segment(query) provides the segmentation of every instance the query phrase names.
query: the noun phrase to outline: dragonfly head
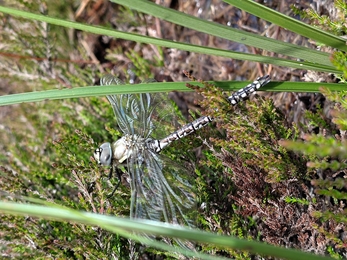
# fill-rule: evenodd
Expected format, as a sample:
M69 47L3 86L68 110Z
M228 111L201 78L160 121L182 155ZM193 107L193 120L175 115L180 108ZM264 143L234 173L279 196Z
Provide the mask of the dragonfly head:
M95 149L94 153L94 157L96 161L97 161L99 165L110 166L112 161L112 151L111 144L109 143L103 143L99 148Z

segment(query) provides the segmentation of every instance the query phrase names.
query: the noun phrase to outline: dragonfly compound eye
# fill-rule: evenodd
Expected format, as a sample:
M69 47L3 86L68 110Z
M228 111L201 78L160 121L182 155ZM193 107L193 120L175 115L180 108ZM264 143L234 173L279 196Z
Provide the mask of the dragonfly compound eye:
M99 164L102 165L107 166L111 165L112 157L112 151L111 144L109 143L103 143L100 147L96 149L94 153L94 157Z

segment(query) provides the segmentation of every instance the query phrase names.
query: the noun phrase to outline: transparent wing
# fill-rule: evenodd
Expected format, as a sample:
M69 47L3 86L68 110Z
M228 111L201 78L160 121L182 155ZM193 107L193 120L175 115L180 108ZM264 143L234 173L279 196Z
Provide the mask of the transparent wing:
M155 128L152 118L157 124L165 120L166 126L169 121L174 120L174 117L166 114L168 106L167 98L160 94L153 95L145 94L125 94L121 95L109 95L107 97L113 108L119 127L123 133L132 135L134 139L133 144L128 149L132 151L131 155L126 162L131 181L131 205L130 218L148 219L182 225L193 226L191 219L188 215L194 212L195 198L192 186L187 179L187 172L186 168L176 164L171 160L150 150L145 148L145 140L153 133L158 136L162 134L163 130L168 130L161 127ZM110 75L101 78L101 85L120 85L124 83L117 78ZM188 247L188 243L182 243L178 241L182 245ZM153 82L153 80L147 80L144 82ZM142 141L137 136L143 137Z
M155 107L152 103L152 97L148 94L132 94L110 95L107 96L108 99L113 108L118 124L120 128L123 133L132 135L136 134L144 137L148 137L151 133L154 128L151 118L153 111ZM124 85L124 82L117 78L111 75L107 75L102 77L100 81L100 85Z
M149 150L144 150L136 155L128 159L128 170L131 176L131 186L132 194L131 211L130 218L139 218L165 222L182 225L193 226L193 222L188 215L194 213L195 199L193 188L187 179L188 174L186 168L174 163L173 161L161 155L159 155Z

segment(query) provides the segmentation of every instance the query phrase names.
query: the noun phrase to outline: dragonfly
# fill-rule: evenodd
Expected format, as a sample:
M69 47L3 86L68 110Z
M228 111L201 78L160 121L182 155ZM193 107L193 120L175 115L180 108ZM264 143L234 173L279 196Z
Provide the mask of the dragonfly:
M107 98L113 109L119 128L124 135L114 143L107 142L102 144L94 152L94 158L100 165L111 167L110 176L112 169L116 169L123 165L129 175L131 194L130 218L141 219L146 219L193 227L194 223L188 216L195 204L195 196L192 185L187 178L187 169L160 153L166 147L171 143L180 139L194 132L212 122L213 118L209 116L203 116L162 138L154 138L154 133L161 129L157 122L163 109L164 103L159 94L151 95L147 93L140 94L130 94L108 95ZM270 76L266 75L257 79L245 87L232 94L227 99L232 106L236 105L258 89L270 82ZM124 85L123 81L111 75L106 75L100 79L100 85ZM154 82L154 80L148 80L145 82Z

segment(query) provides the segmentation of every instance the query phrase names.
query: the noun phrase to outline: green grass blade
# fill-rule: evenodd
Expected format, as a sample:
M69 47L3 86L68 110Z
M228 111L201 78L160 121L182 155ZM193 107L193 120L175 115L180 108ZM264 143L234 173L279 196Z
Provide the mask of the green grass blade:
M318 64L318 58L316 63L292 61L284 59L244 53L235 52L208 47L199 46L190 44L182 43L166 40L130 33L123 32L115 30L106 29L102 27L93 26L64 20L42 15L35 14L6 7L0 6L0 12L35 20L41 21L69 28L72 28L96 34L106 35L111 37L120 38L128 40L156 45L169 48L175 48L192 52L225 57L242 60L246 60L271 64L278 66L288 67L302 69L319 71L331 73L340 73L340 71L326 62L329 65ZM280 48L286 48L284 45ZM229 30L228 34L232 33ZM279 44L283 44L280 41Z
M332 66L329 58L330 54L318 51L304 47L279 41L247 32L231 28L227 26L208 21L167 8L155 4L149 1L135 0L130 1L128 0L111 0L111 1L125 6L132 9L152 15L161 19L193 29L202 32L232 41L241 43L250 46L252 46L273 52L297 58L327 66Z
M246 250L252 253L267 255L279 258L290 259L302 259L311 260L332 259L329 258L303 252L297 250L277 247L263 243L239 239L231 236L220 235L192 229L170 225L166 223L156 222L145 220L133 220L122 218L78 211L61 207L52 207L19 203L5 202L0 201L0 212L8 214L37 217L58 221L67 221L80 223L94 226L98 226L106 230L117 233L120 232L128 237L130 232L121 232L124 231L130 231L168 237L172 237L216 245L221 247L225 247L240 250ZM148 242L146 239L138 241L143 242ZM212 259L210 255L209 257L203 259ZM138 236L132 236L135 240Z
M312 39L316 41L335 48L345 51L347 51L346 40L343 39L335 35L326 32L320 29L304 23L293 18L271 9L254 1L250 0L222 0L225 2L236 7L272 23L308 38Z
M166 82L164 83L153 83L130 85L120 85L98 86L79 87L70 89L54 90L38 91L0 96L0 106L9 105L27 102L37 102L41 101L71 98L78 98L94 96L104 96L112 94L139 93L151 93L177 91L193 91L185 86L186 83L202 85L196 82ZM346 90L346 84L318 83L296 82L271 82L261 89L263 91L284 92L282 91L291 92L319 92L319 88L323 86L328 88L332 91L341 91ZM251 82L245 81L209 81L207 82L212 83L226 91L232 91L237 90L245 86Z

